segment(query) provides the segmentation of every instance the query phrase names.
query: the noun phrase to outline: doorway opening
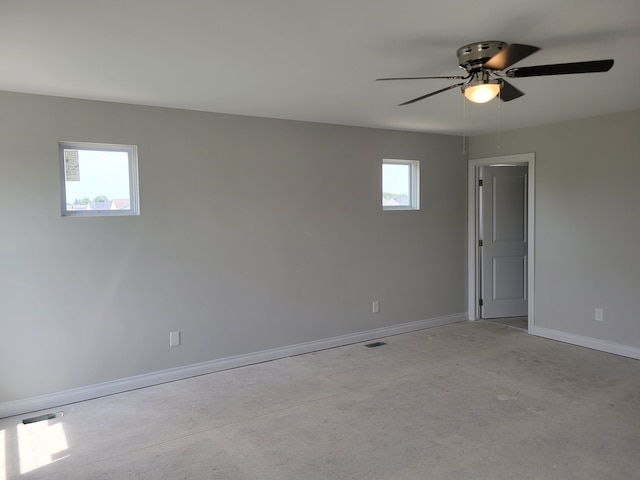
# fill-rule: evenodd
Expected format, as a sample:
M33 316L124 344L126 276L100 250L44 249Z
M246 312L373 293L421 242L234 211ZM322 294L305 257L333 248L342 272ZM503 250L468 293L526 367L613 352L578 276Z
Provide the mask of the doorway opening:
M528 317L509 317L499 318L481 319L481 320L489 322L507 326L515 328L522 330L528 331Z
M535 323L534 310L534 271L535 205L534 201L535 185L535 158L533 153L470 160L468 175L468 308L470 320L477 320L483 317L501 317L501 312L506 312L502 317L522 317L526 315L528 332L533 333ZM489 259L493 258L493 263L489 262L485 253L484 273L489 275L483 275L483 253L484 245L482 215L481 183L483 170L487 167L502 167L504 166L517 166L526 167L525 188L525 203L526 217L522 226L526 237L526 245L521 246L524 250L517 253L507 252L503 256L490 254ZM500 274L503 267L508 271L517 271L521 277L515 276L515 281L510 280L498 282L491 275ZM520 295L521 312L512 316L513 300ZM493 302L487 310L487 314L483 315L484 300L483 295L489 295L488 301ZM506 191L517 185L517 181L508 180ZM503 296L509 300L501 302L500 294L502 290L510 294ZM507 202L506 210L513 210L514 206ZM507 228L507 236L518 229ZM510 291L523 293L511 296ZM504 311L503 304L508 306Z

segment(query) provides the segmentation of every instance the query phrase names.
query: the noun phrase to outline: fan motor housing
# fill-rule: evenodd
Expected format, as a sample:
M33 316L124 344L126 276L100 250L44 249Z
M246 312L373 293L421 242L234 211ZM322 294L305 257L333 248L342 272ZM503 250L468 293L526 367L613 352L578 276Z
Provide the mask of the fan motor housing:
M486 41L482 42L477 42L460 47L456 52L458 58L459 66L470 72L471 72L483 69L483 64L503 49L509 45L507 43L500 41Z

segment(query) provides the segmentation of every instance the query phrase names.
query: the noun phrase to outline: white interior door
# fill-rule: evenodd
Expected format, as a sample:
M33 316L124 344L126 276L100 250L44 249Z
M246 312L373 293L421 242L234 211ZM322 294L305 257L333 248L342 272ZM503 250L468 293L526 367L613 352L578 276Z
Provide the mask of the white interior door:
M482 187L480 189L480 222L481 296L482 300L481 318L489 318L526 316L528 312L527 297L528 286L527 279L527 166L486 166L481 168Z

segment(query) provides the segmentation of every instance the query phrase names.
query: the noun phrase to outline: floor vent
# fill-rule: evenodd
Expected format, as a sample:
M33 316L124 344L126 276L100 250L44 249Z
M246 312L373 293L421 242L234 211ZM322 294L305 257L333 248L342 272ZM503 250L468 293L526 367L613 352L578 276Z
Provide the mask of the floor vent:
M58 416L62 416L62 412L57 413L59 414L51 413L50 413L38 416L27 418L22 420L22 423L26 425L27 424L35 423L37 422L54 419Z
M386 343L381 341L377 341L379 342L369 343L371 344L366 344L365 347L370 348L378 347L381 346L386 345Z

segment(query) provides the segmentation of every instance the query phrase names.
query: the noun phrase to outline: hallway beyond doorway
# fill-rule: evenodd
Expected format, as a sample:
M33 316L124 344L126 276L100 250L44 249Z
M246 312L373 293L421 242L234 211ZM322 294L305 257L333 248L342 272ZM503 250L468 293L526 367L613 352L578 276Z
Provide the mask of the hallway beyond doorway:
M482 320L509 326L521 329L528 330L528 319L527 315L522 317L507 317L503 318L483 319Z

